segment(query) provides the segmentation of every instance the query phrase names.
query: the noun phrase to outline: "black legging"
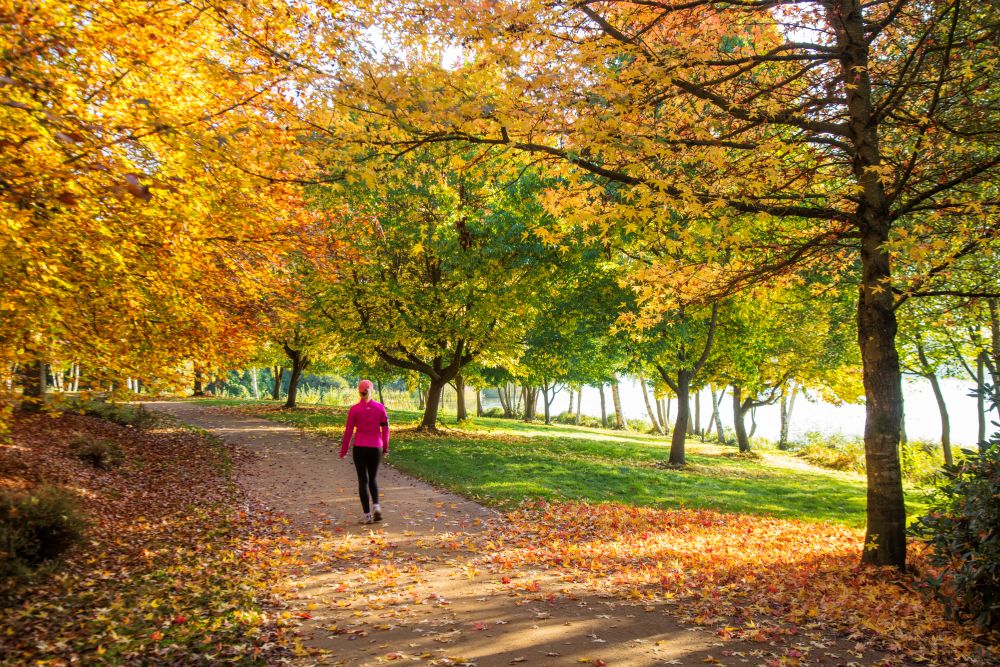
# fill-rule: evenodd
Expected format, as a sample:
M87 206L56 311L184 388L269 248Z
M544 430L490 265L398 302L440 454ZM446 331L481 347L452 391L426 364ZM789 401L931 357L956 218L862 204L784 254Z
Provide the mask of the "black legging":
M359 485L359 495L364 513L368 514L371 510L369 502L370 493L371 503L375 504L379 503L376 477L381 458L381 448L375 447L363 447L353 446L353 459L357 473Z

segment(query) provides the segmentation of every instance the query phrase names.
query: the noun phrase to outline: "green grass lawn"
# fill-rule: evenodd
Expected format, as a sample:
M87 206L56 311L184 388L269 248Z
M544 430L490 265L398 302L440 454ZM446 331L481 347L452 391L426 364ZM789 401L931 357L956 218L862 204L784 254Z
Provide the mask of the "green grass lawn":
M443 429L440 436L414 432L420 413L391 410L392 435L389 459L394 467L458 493L493 506L508 507L526 498L591 501L619 501L636 505L667 508L688 507L863 526L865 521L866 489L863 476L816 468L793 456L769 450L759 458L737 457L734 448L688 440L686 467L669 468L669 440L663 437L564 425L529 424L512 420L481 418ZM347 408L307 407L291 410L275 410L281 403L232 400L202 400L207 405L258 407L254 412L267 419L324 432L340 442ZM924 492L908 488L907 509L911 518L924 510Z

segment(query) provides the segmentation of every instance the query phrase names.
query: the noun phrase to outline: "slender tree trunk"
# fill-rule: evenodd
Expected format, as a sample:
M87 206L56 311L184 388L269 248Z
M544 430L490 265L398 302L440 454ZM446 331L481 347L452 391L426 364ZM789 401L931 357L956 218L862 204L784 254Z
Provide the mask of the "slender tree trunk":
M660 435L664 435L664 433L651 404L646 384L646 380L643 376L639 376L639 380L648 416L653 425L655 431Z
M568 413L572 413L574 406L574 391L571 387L568 391L569 395L569 400Z
M615 413L615 430L628 430L626 421L623 414L620 397L619 383L617 378L613 378L611 382L613 405Z
M250 371L252 382L252 388L255 400L260 400L260 395L258 381L258 370L256 367L252 367Z
M701 422L700 398L701 394L701 390L694 392L694 429L696 434L704 441L704 433Z
M738 446L740 452L751 452L751 447L744 420L746 411L742 398L742 388L737 385L732 385L732 399L734 426Z
M756 406L752 406L749 410L751 421L751 427L748 434L748 440L752 440L755 433L757 427L756 416Z
M690 398L690 394L689 393L687 404L688 419L687 422L687 436L694 436L695 434L693 414Z
M417 392L418 390L418 409L421 411L425 411L426 405L426 397L425 392L422 381L418 385Z
M46 387L45 364L40 361L34 361L21 366L22 400L20 404L20 409L25 412L36 412L41 410L45 402Z
M936 373L930 364L921 340L916 340L916 347L923 376L930 382L939 410L941 422L941 443L944 455L945 464L951 467L954 463L950 440L950 422L946 403Z
M713 420L716 430L718 442L723 445L727 444L721 417L721 405L726 389L724 386L717 396L714 387L710 387L713 405Z
M193 396L197 397L201 397L205 395L203 385L202 370L196 368L194 373Z
M476 411L477 417L484 417L484 412L482 402L482 389L478 387L475 388L476 402Z
M789 450L788 437L790 421L794 406L795 399L798 392L798 386L793 386L791 392L790 396L785 393L782 394L780 406L780 415L781 420L779 442L778 446L780 450Z
M544 423L547 425L551 424L550 413L549 384L545 382L542 387L544 415ZM553 395L553 401L554 399L554 393Z
M73 368L73 373L72 392L75 393L79 391L80 371L80 363L74 363Z
M504 417L511 418L513 414L510 404L510 400L505 387L502 390L500 386L497 386L498 398L504 413Z
M985 359L984 361L985 352L981 351L977 358L977 419L978 421L977 442L980 452L985 453L987 448L986 433L985 389Z
M463 421L468 419L465 397L465 381L463 375L460 373L455 376L454 383L456 394L456 411L457 421Z
M601 409L601 419L603 428L608 428L608 422L606 406L606 400L604 390L604 384L602 383L598 385L600 397Z
M380 379L376 378L376 386L379 398L379 402L385 406L385 401L383 395L383 387Z
M1000 300L991 297L988 302L990 316L991 336L991 353L992 361L990 367L993 383L993 404L999 416L1000 414Z
M654 395L654 400L656 411L656 416L659 432L665 435L667 434L667 421L664 412L664 398Z
M665 405L664 412L667 425L672 423L671 415L672 401L672 397L667 396L665 400Z
M575 425L579 425L580 421L582 405L582 397L583 389L582 385L580 389L577 393L577 396L575 418L574 421Z

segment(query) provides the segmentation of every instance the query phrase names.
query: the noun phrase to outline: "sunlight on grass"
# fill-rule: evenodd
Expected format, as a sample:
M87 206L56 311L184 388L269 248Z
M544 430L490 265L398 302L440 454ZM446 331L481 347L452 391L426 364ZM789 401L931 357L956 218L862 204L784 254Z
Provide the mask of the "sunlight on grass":
M529 498L599 502L612 500L639 506L662 508L688 507L832 523L861 527L865 524L866 484L862 475L820 469L784 452L766 451L758 458L737 457L732 447L689 440L686 446L688 465L680 469L669 466L669 440L663 436L608 431L562 424L549 426L494 418L471 419L460 426L448 425L437 436L414 430L422 415L412 411L389 411L393 430L390 461L394 467L447 489L494 506L512 507ZM277 422L298 426L340 439L347 409L315 406L284 410L280 403L231 400L204 400L203 404L231 407ZM912 517L925 509L925 493L908 491L908 511Z

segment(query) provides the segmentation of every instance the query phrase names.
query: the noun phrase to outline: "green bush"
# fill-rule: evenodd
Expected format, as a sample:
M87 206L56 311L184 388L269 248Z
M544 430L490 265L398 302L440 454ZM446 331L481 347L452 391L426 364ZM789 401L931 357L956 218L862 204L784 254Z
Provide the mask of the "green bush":
M498 407L493 407L484 411L483 417L502 418L505 416L502 408Z
M795 455L800 457L815 465L829 469L844 471L863 472L865 468L864 444L862 440L855 438L849 438L841 434L826 434L813 431L805 433L802 441L792 443Z
M940 480L943 472L944 455L940 443L925 441L909 441L900 451L902 473L907 480L919 485L930 485ZM955 449L956 460L961 457L960 451Z
M80 436L71 441L70 446L74 453L82 460L97 468L106 470L117 466L123 459L123 454L117 443L108 440L96 439L86 436Z
M75 496L64 490L49 486L44 486L29 493L0 492L0 576L6 577L24 574L59 556L83 535L84 523L78 513Z
M950 616L964 620L972 620L982 628L1000 629L1000 501L1000 432L993 436L988 451L965 458L961 464L952 469L937 489L928 515L920 518L910 530L929 545L929 562L941 572L930 581L947 606Z
M77 409L85 415L101 418L124 426L128 426L140 429L148 428L154 425L157 419L156 415L148 411L141 405L118 404L99 401L85 401L77 404Z

